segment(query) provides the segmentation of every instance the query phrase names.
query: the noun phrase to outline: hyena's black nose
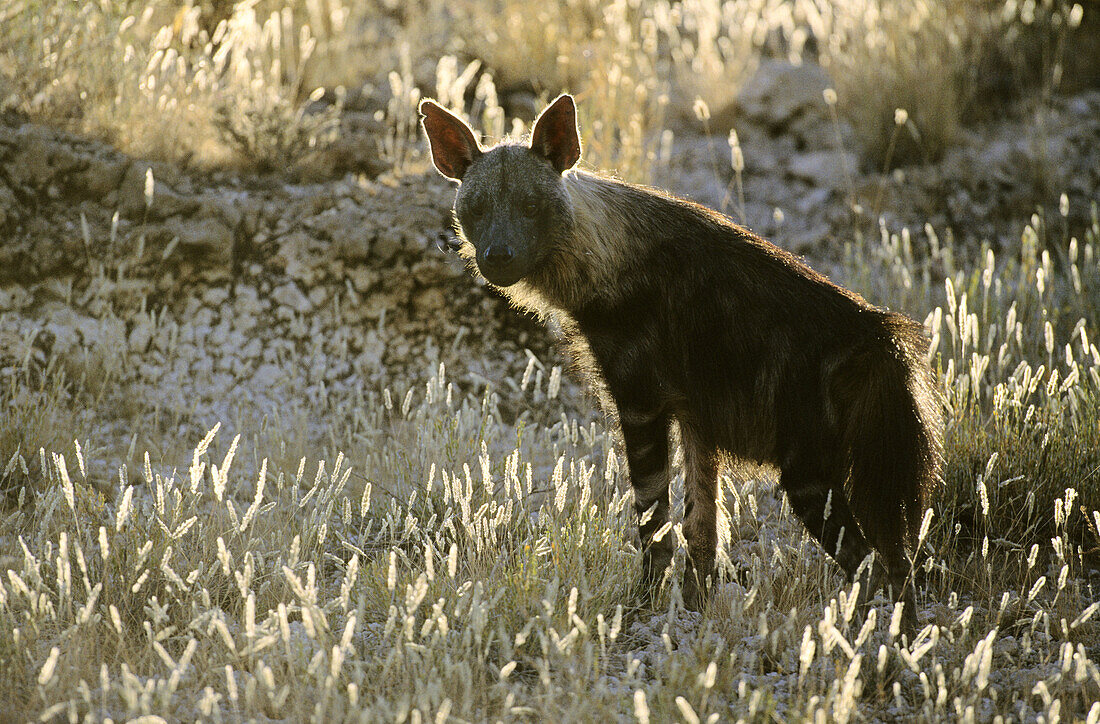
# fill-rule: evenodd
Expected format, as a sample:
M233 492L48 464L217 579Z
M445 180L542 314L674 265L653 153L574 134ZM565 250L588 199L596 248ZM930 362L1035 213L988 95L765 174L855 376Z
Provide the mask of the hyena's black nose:
M489 266L496 267L502 267L510 263L514 256L514 251L509 245L499 244L488 247L485 253L485 261Z

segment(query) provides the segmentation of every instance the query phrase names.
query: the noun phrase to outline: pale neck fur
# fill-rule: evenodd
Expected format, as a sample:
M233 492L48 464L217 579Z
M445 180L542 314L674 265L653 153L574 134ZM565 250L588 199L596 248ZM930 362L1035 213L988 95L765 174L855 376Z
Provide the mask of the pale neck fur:
M516 306L531 310L543 317L554 308L572 313L597 297L612 303L621 296L623 271L637 256L628 245L640 242L629 237L624 207L628 202L629 187L584 171L572 170L563 177L573 216L573 238L558 246L549 260L553 268L545 270L535 279L522 281L503 290Z

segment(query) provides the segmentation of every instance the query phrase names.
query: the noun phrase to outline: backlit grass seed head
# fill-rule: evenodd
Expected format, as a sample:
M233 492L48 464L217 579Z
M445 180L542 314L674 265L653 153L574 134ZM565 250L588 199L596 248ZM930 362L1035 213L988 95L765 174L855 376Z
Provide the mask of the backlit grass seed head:
M144 197L146 209L151 208L154 198L155 183L153 174L152 167L147 167L145 172L144 189Z
M743 172L745 163L743 152L736 131L731 128L728 141L731 151L731 166L735 173L739 173Z
M704 123L708 122L711 116L709 107L705 101L701 98L697 97L693 105L693 112L697 119Z

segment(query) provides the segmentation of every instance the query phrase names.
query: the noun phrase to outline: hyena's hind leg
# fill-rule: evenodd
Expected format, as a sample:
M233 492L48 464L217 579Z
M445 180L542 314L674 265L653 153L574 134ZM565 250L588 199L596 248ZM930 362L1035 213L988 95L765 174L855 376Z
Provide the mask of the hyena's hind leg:
M801 455L781 468L780 484L786 492L791 508L822 547L841 567L850 578L855 578L861 564L871 550L850 508L843 487L845 472L840 466L824 464L817 455Z
M716 448L707 445L698 438L688 425L681 424L680 429L684 455L685 485L685 506L683 532L687 542L687 558L683 581L683 594L685 605L691 610L701 610L709 595L709 585L716 575L715 562L717 539L716 514L717 479L719 463Z
M905 549L904 540L905 522L899 510L879 515L877 520L865 513L860 516L861 525L871 545L877 552L882 565L875 567L867 592L868 596L880 588L894 601L903 603L902 621L911 638L917 628L915 584L911 576L914 565Z
M798 457L791 463L782 467L780 483L787 493L791 507L828 554L835 559L851 580L855 580L859 574L861 564L874 548L878 555L869 580L861 579L861 599L866 601L881 587L893 600L904 602L903 619L907 631L912 632L916 626L914 586L911 582L906 585L911 566L903 544L903 525L871 525L870 529L874 536L870 542L864 532L865 528L859 524L846 497L843 484L848 471L843 465L823 463L821 456Z
M658 540L654 540L655 535L669 520L669 418L665 415L652 413L636 409L625 408L620 410L620 421L639 523L639 535L642 552L642 574L639 594L643 602L647 602L657 588L673 557L674 534L669 530Z

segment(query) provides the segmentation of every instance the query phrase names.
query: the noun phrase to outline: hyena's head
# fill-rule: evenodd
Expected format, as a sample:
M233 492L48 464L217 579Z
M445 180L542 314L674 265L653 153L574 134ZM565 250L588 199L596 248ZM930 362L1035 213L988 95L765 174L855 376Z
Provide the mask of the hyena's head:
M534 273L572 232L573 217L563 176L580 158L580 146L574 101L570 95L562 95L543 111L535 123L529 145L503 144L486 150L481 148L469 125L428 98L420 104L423 126L430 143L434 165L443 175L460 183L454 207L459 233L473 248L473 255L480 273L493 285L507 287Z

